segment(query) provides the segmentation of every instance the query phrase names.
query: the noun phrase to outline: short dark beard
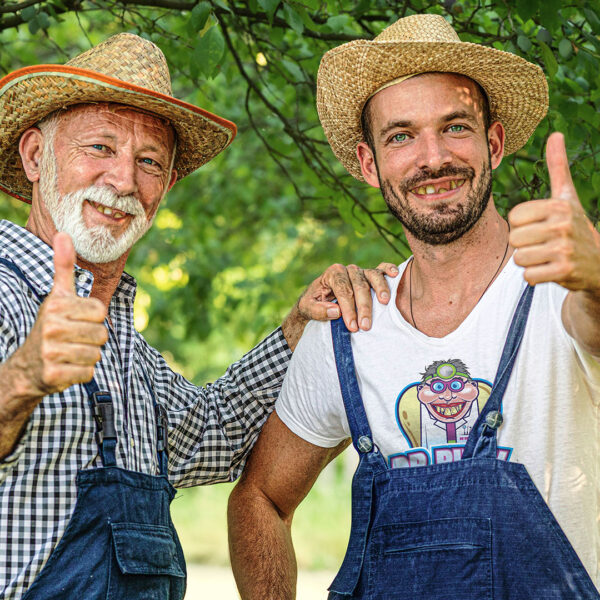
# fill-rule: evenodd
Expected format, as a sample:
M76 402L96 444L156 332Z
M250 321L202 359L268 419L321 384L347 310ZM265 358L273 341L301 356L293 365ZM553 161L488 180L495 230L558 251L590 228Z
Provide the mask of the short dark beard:
M460 238L471 229L480 218L486 208L491 197L492 188L491 167L489 156L488 161L483 163L481 173L475 186L467 196L467 201L452 207L443 202L430 205L434 213L424 216L411 211L406 195L423 181L450 176L465 180L465 184L474 185L475 171L469 167L446 166L436 171L424 170L418 175L402 182L399 187L399 191L395 190L389 180L382 180L378 173L382 194L390 211L416 239L431 245L448 244Z

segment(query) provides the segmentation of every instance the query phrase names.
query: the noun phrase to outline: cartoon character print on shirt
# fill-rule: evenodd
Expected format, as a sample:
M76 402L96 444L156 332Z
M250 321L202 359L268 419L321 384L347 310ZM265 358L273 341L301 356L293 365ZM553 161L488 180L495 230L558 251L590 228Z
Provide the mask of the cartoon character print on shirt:
M491 393L491 383L483 379L473 378L464 362L458 359L433 361L421 375L421 380L407 385L398 396L396 403L396 417L398 426L410 449L406 452L390 455L389 459L391 467L421 466L446 462L453 462L460 459L470 432ZM499 456L508 460L510 454L510 449L499 448Z

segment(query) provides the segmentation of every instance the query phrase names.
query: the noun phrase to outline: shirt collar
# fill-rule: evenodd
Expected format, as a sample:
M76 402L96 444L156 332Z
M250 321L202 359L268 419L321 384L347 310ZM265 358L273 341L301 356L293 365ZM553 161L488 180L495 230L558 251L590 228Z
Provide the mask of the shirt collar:
M49 294L53 285L54 276L53 249L39 238L27 230L7 220L0 220L0 255L16 264L39 294L43 297ZM75 265L74 278L77 294L81 297L88 297L92 291L93 277L91 272ZM135 297L136 285L135 279L127 273L123 273L113 297L132 303Z

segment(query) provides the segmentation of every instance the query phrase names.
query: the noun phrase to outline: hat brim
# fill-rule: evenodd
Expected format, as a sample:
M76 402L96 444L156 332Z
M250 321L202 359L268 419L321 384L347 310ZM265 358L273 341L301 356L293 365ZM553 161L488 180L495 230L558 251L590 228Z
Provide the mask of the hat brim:
M405 42L356 40L330 50L322 58L317 79L317 108L322 125L333 152L352 176L364 181L356 154L356 146L363 138L360 124L362 111L368 99L384 84L403 75L431 72L458 73L477 81L484 89L488 97L492 119L502 122L506 132L505 155L515 152L526 143L548 110L548 84L541 68L514 54L468 42Z
M174 165L180 179L211 160L231 143L237 133L235 124L200 108L170 96L132 84L97 72L64 65L38 65L17 70L0 80L0 120L3 129L0 139L0 189L10 195L31 204L32 186L25 175L18 150L19 139L23 132L57 109L76 104L102 102L118 103L138 108L168 119L177 134L177 150Z

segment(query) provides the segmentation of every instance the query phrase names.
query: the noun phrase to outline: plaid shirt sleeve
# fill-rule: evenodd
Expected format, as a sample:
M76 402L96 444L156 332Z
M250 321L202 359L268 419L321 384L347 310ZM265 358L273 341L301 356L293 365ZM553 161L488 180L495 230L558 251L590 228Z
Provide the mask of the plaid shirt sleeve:
M195 386L180 375L175 374L156 351L154 384L158 399L167 408L169 419L169 472L171 482L177 487L187 487L235 480L241 473L247 457L265 420L272 410L280 389L292 353L279 327L240 360L230 366L222 377L203 388Z

